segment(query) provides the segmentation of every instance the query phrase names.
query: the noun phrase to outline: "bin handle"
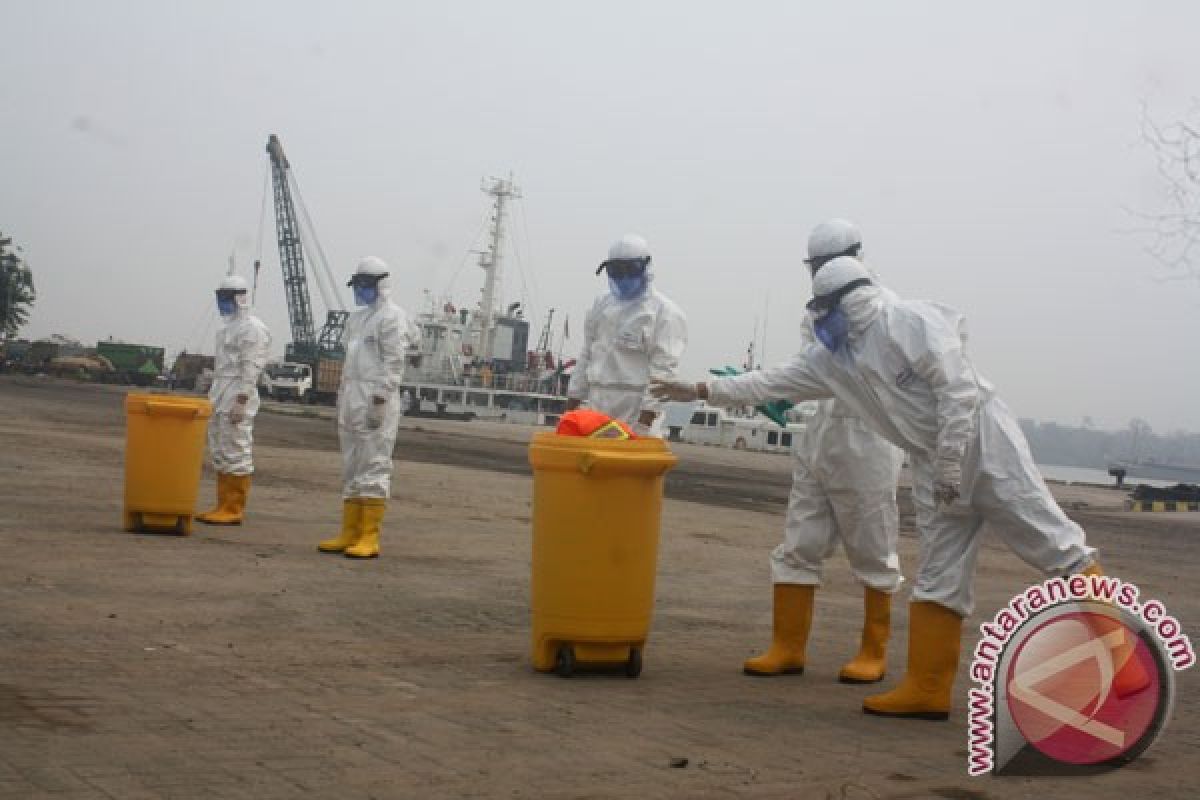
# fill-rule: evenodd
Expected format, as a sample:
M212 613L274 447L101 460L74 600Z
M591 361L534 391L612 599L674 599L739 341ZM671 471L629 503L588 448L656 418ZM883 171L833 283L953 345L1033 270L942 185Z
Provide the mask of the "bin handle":
M582 474L598 476L617 474L646 475L662 475L674 466L678 460L672 453L612 453L592 451L581 453L577 460L577 467Z
M152 415L175 417L190 419L194 419L197 415L198 408L191 406L170 403L147 401L146 406L147 414Z

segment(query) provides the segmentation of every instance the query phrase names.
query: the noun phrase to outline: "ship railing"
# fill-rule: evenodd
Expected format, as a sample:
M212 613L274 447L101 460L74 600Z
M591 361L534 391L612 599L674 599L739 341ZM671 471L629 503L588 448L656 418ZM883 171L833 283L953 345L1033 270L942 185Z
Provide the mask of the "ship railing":
M522 373L487 374L477 372L465 374L445 369L421 373L418 379L416 374L408 376L409 380L415 380L424 384L439 384L463 387L469 389L545 394L554 395L555 382L553 378L541 378Z

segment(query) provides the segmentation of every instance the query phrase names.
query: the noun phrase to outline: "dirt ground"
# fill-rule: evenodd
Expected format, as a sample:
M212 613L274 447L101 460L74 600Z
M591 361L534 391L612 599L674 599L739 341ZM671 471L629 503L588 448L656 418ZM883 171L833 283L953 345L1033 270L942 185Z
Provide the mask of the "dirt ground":
M639 680L597 675L566 680L533 672L527 664L530 486L525 447L531 429L482 423L406 422L401 432L382 559L363 563L316 553L315 543L335 530L339 513L339 461L332 422L317 415L263 413L257 427L257 472L246 526L198 529L190 538L121 532L124 420L120 390L13 376L0 379L0 798L406 798L410 797L637 798L1185 798L1199 788L1200 696L1192 673L1180 674L1175 715L1166 734L1146 756L1123 770L1086 779L970 778L966 775L966 658L956 688L956 710L948 724L864 717L861 697L878 689L837 684L836 671L857 645L862 597L839 553L828 563L804 676L759 680L740 675L740 662L767 644L771 621L766 555L780 537L790 466L787 457L678 446L681 463L668 480L654 627ZM1055 487L1102 555L1106 567L1164 602L1195 640L1200 598L1192 585L1200 562L1200 514L1121 513L1119 493L1097 488ZM988 541L979 564L977 625L1037 576L995 541ZM892 679L902 673L908 613L898 602L889 662ZM911 574L916 544L909 521L902 535L902 559ZM206 474L202 504L214 490Z

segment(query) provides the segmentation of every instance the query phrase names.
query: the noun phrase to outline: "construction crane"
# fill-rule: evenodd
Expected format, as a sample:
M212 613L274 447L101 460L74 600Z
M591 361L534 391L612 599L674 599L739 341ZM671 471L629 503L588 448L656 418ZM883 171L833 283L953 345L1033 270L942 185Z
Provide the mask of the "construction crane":
M552 322L555 309L550 308L547 315L546 321L539 337L536 349L537 353L544 353L552 351Z
M277 136L270 134L266 149L270 159L278 245L292 336L292 340L286 349L286 361L316 366L319 359L340 359L344 352L342 342L348 312L341 307L336 284L299 193L290 165ZM319 269L313 271L327 309L325 323L317 336L310 297L302 234L293 199L293 190L300 203L311 239L319 257Z

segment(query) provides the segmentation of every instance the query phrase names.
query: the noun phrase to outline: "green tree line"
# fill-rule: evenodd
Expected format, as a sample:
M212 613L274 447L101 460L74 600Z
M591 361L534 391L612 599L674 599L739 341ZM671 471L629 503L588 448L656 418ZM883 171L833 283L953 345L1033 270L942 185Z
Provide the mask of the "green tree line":
M1102 431L1087 423L1079 426L1070 426L1052 422L1039 422L1029 419L1021 419L1020 424L1027 438L1036 461L1041 464L1104 469L1115 460L1146 460L1173 464L1200 465L1200 434L1180 430L1157 435L1143 419L1133 419L1125 429L1117 431Z

